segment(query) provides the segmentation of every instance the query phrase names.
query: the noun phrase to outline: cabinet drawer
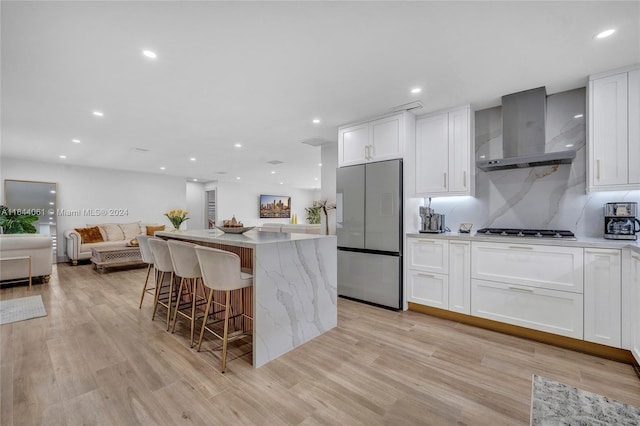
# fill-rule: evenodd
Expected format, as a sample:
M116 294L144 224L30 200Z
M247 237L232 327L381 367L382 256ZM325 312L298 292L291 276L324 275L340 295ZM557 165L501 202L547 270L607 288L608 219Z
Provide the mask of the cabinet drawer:
M583 298L581 294L494 282L472 279L471 315L524 327L574 338L583 339Z
M431 274L410 270L408 273L408 301L420 304L444 309L448 309L448 276L443 274Z
M546 246L541 245L474 242L472 246L472 278L493 281L517 284L527 286L581 293L583 292L583 249L574 247Z
M427 272L431 272L444 274L448 274L449 256L449 243L447 240L420 238L410 238L407 245L408 255L408 268Z

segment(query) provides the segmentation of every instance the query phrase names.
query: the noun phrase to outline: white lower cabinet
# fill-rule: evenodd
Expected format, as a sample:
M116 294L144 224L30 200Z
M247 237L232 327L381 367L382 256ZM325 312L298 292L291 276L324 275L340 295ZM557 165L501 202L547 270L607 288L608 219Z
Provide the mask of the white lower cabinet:
M472 293L471 314L480 317L524 327L574 338L583 339L583 294L523 286L514 284L472 279Z
M585 281L584 286L584 340L616 347L621 347L621 325L622 317L621 306L622 301L621 296L622 287L621 276L621 250L611 249L596 249L586 248L584 256Z
M449 297L448 310L466 314L471 314L471 270L470 266L471 262L470 242L466 241L453 241L449 241Z
M423 305L469 314L470 310L470 242L430 238L409 238L407 242L407 301Z
M408 277L408 301L428 306L444 309L448 309L448 301L449 297L448 292L449 287L447 275L427 273L413 270L409 270Z
M625 348L630 350L638 363L640 363L640 253L631 251L627 253L628 264L627 273L625 285L626 285L623 299L624 303L623 327L625 327L628 338L626 343Z

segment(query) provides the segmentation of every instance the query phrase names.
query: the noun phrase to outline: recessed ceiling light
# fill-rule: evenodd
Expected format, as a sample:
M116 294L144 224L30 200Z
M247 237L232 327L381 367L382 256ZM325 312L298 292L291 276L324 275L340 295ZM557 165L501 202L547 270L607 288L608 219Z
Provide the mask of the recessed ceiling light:
M53 217L49 217L49 220L53 220Z
M166 167L162 166L161 165L160 170L166 170Z
M271 171L271 174L276 174L276 171Z
M78 139L72 139L73 144L74 143L78 143L78 144L82 142Z
M236 180L240 180L241 179L238 175L238 177L236 177Z
M143 50L142 53L145 57L152 59L156 59L157 58L157 54L155 52L148 50Z
M574 146L574 144L566 144L565 147L569 148Z
M482 155L481 154L480 159L482 159L486 158L486 155Z
M320 123L320 119L314 119L311 121L315 124L319 124Z
M195 157L191 157L190 160L191 161L196 161L196 158Z
M233 145L237 148L241 148L242 146L242 144L238 143L237 143Z
M412 88L411 91L411 93L416 94L421 92L423 90L420 88Z
M278 183L281 185L283 185L283 182Z
M318 178L314 178L315 181L318 181Z
M57 192L55 190L51 190L50 192L51 194L55 194Z
M198 180L199 179L195 178L194 177L193 182L197 182Z
M65 159L68 157L65 155L59 155L59 158L61 159Z
M104 116L104 113L100 111L94 111L91 113L95 116L102 117Z
M608 37L615 33L615 29L608 29L599 33L595 36L596 39L600 39Z
M54 205L54 202L49 202L49 205Z
M578 114L574 116L574 118L578 119L576 118L582 118L583 116L583 114Z
M318 166L321 167L322 167L322 163L319 163Z

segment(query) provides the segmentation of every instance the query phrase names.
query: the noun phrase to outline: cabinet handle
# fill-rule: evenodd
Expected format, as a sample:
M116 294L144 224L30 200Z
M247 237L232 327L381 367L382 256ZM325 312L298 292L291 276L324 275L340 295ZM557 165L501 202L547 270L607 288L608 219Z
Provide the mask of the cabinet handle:
M417 242L424 244L435 244L436 241L434 240L422 239L418 239Z
M529 293L533 293L535 291L532 289L528 288L524 288L509 286L508 289L511 290L523 292Z
M466 188L467 186L467 174L466 170L464 171L463 172L463 187Z
M596 172L597 180L600 180L600 159L596 160Z
M444 176L444 187L446 190L447 186L447 174L445 171Z
M507 246L511 249L518 249L529 250L533 250L533 247L527 246Z
M369 145L370 149L369 151L370 157L370 158L368 159L373 160L375 156L375 146L373 145Z
M365 148L365 159L368 160L369 160L369 145L366 145Z
M428 274L418 273L417 275L419 276L431 278L434 278L434 275Z

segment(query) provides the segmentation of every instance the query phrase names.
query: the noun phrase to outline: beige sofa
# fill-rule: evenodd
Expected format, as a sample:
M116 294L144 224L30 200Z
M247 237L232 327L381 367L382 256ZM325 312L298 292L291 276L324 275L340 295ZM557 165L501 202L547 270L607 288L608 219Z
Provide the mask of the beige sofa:
M86 227L98 227L103 240L104 241L87 243L82 241L81 235L75 229L67 230L64 233L66 244L66 253L69 260L73 265L77 265L79 260L83 260L90 259L92 254L91 249L95 247L109 248L118 247L124 247L134 238L139 235L147 233L147 226L160 226L157 224L143 224L139 222L131 223L111 224L91 224Z
M321 224L287 224L271 223L267 223L260 226L260 231L273 232L298 233L317 234L321 234Z
M31 234L2 234L0 237L0 258L5 259L1 262L0 269L0 280L15 280L29 277L28 261L15 260L5 260L11 258L31 256L31 277L41 277L44 282L48 282L51 276L53 260L52 255L52 239L49 235Z

